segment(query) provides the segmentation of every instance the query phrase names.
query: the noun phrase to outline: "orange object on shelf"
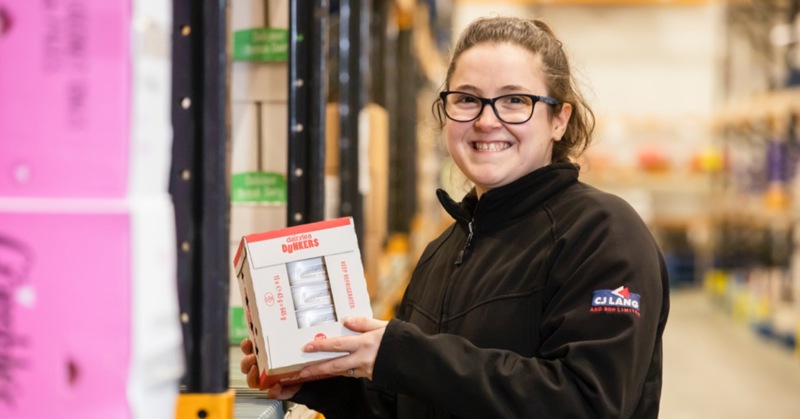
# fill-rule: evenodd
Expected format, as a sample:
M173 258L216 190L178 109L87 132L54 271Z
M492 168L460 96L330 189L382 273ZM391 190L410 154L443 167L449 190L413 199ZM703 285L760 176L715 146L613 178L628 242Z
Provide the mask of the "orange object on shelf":
M638 152L638 163L640 168L645 172L658 173L662 173L670 170L671 164L669 160L661 150L655 149L644 149Z

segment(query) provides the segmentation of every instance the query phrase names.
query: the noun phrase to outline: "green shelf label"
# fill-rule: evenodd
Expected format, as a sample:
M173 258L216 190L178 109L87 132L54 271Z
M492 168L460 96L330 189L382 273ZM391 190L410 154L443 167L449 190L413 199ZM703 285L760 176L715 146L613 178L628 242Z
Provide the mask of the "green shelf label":
M269 28L255 28L235 31L233 35L233 59L236 61L255 61L278 62L284 62L288 60L289 31L285 29Z
M232 202L237 203L242 203L246 202L255 203L286 204L287 200L287 188L285 176L283 174L271 172L246 172L232 174L232 189L231 194Z
M231 306L229 312L229 339L232 344L239 344L244 339L248 337L247 321L246 321L243 307Z

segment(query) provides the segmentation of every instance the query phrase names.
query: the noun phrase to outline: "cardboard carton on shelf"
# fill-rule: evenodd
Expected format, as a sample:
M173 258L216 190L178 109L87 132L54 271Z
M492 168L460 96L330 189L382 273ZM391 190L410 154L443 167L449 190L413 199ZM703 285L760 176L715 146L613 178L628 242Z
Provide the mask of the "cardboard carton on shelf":
M270 385L279 382L284 385L324 378L320 377L299 377L299 371L309 364L345 355L331 352L309 353L303 352L303 346L310 341L356 334L344 326L343 319L354 316L372 317L372 310L352 218L346 217L244 236L234 257L234 265L251 338L257 356L261 382Z
M268 63L235 62L231 64L231 98L233 102L252 101L261 101L267 103L284 104L288 102L288 67L286 63L274 62Z

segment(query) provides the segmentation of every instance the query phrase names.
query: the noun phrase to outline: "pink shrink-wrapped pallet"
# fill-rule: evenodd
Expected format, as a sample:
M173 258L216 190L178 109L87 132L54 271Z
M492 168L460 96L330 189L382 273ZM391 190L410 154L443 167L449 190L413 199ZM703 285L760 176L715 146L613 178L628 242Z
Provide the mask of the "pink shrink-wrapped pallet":
M0 199L0 313L0 418L19 419L58 417L79 419L170 418L174 415L179 380L183 373L180 326L171 320L179 317L176 302L173 209L168 197L127 202L120 200L97 201L87 205L86 200L59 200L58 211L53 210L53 201L26 199Z
M121 197L125 196L128 180L131 85L130 0L96 1L83 0L63 1L32 1L0 0L2 27L0 31L0 154L0 196L53 197Z
M32 1L0 0L0 243L0 418L131 418L164 419L174 417L174 407L184 366L176 287L174 212L167 190L171 142L169 111L171 3L158 0L108 0Z

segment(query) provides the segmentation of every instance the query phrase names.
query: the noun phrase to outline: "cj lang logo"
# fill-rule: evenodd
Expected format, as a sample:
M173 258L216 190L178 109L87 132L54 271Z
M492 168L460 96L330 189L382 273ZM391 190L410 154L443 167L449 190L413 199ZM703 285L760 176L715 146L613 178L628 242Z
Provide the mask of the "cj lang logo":
M640 294L631 293L627 287L622 286L613 290L597 290L593 292L590 312L625 313L632 313L638 316L640 315Z

